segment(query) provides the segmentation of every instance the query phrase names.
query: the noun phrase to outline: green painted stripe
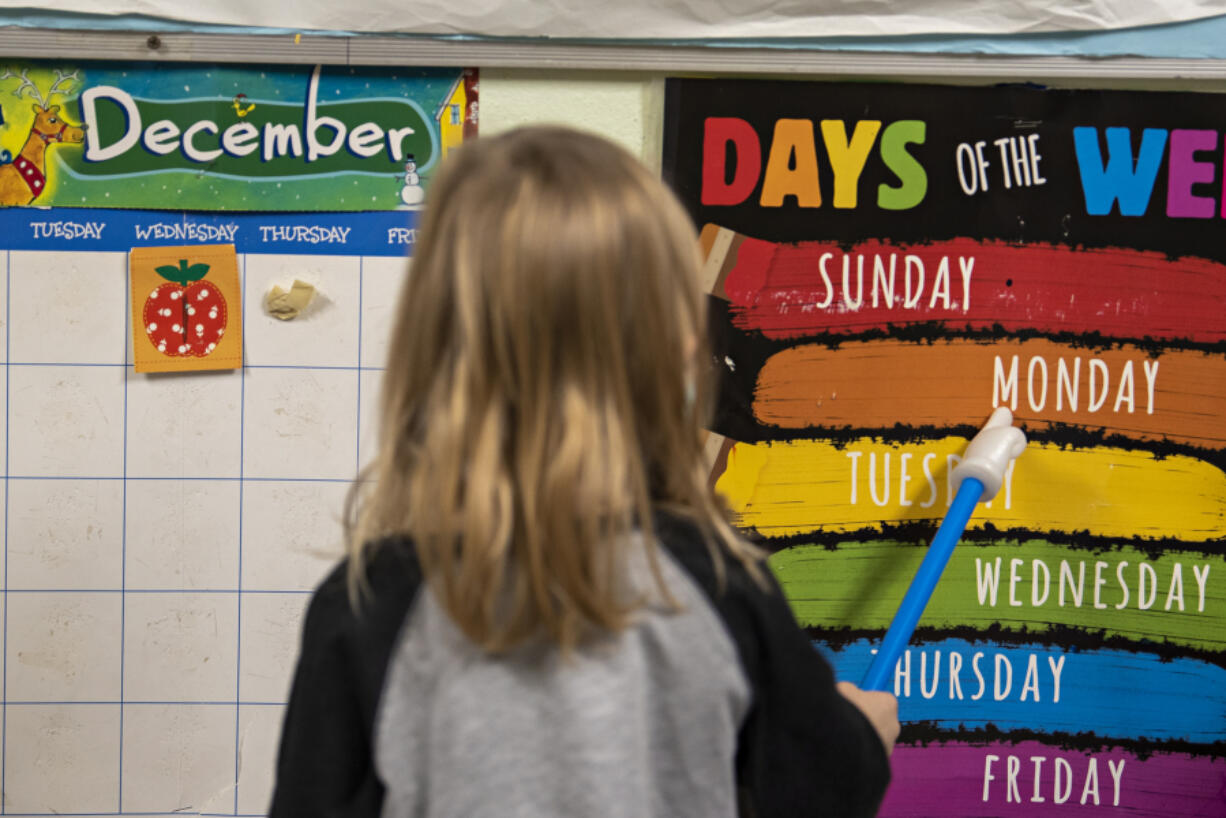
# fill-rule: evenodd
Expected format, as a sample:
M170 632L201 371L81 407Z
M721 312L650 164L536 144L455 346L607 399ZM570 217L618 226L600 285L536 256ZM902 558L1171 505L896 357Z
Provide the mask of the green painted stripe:
M1034 634L1059 626L1076 627L1133 640L1156 640L1211 651L1226 650L1226 555L1175 551L1155 557L1127 546L1096 551L1035 540L1002 540L988 544L962 543L955 552L919 625L941 629L997 625ZM802 626L885 630L922 558L926 547L893 540L844 543L833 550L821 545L799 545L774 554L770 561ZM988 582L1000 568L994 599Z

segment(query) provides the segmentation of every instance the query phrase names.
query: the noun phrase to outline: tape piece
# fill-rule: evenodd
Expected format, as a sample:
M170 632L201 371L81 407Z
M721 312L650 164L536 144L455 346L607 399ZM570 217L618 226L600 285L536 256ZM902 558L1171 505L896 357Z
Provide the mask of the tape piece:
M297 317L304 311L314 298L316 291L313 286L300 280L295 279L290 289L287 291L275 284L267 295L265 301L265 308L269 315L280 320L291 320Z

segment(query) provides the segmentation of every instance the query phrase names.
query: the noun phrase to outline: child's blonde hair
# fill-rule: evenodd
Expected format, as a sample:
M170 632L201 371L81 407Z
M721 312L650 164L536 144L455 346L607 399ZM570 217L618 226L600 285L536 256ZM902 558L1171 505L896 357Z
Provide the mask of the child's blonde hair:
M757 551L737 537L722 516L708 485L701 429L707 394L706 306L700 283L700 256L693 226L671 193L628 153L601 138L558 127L529 127L466 145L447 161L433 182L410 273L400 298L383 385L379 451L369 471L350 495L347 512L351 593L361 589L366 548L386 535L409 534L427 580L441 604L467 636L488 651L505 651L539 634L569 650L590 630L621 630L642 601L626 595L619 575L630 549L643 547L662 590L652 523L653 508L668 507L691 518L715 541L756 570Z

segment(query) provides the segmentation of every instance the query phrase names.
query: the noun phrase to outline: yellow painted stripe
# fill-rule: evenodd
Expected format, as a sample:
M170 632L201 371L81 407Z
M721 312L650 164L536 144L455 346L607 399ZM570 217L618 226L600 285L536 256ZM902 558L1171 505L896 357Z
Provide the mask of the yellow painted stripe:
M953 436L906 444L885 443L866 437L841 446L813 440L734 445L728 453L726 468L716 483L742 527L751 528L770 538L821 531L846 532L901 522L941 519L948 506L948 457L963 452L967 439ZM1108 537L1172 538L1200 542L1226 537L1226 474L1206 462L1186 456L1159 457L1147 452L1104 447L1077 449L1032 443L1015 465L1011 481L988 508L979 507L969 525L1087 533Z

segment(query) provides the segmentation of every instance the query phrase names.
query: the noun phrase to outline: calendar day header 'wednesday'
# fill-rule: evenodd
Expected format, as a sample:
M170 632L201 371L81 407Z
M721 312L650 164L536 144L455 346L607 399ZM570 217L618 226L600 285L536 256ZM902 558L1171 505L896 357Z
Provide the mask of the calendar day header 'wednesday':
M440 158L476 132L478 83L475 71L456 69L374 69L339 67L152 66L141 64L75 64L0 62L0 206L96 207L220 211L392 210L418 207Z

